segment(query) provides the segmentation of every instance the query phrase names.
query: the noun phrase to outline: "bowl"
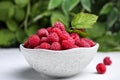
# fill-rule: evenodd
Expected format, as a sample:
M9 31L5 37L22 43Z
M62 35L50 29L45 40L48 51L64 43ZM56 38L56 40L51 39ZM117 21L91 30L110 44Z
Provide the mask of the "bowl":
M49 76L58 77L67 77L72 76L77 74L81 71L89 64L96 54L98 49L99 45L97 42L96 45L92 47L88 48L75 48L66 50L58 51L51 50L39 49L31 49L25 48L21 43L20 48L22 53L27 61L31 66L34 69L39 72Z

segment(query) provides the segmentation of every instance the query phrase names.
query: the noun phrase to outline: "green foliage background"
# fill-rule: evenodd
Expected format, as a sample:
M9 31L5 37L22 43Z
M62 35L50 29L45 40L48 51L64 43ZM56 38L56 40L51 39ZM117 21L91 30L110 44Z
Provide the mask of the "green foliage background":
M66 27L68 27L72 25L70 23L74 16L76 14L80 12L85 12L94 14L99 16L99 18L97 22L92 28L88 29L86 29L86 32L89 33L89 38L90 38L99 43L100 45L99 51L120 51L120 7L120 0L0 0L0 47L18 47L20 43L22 43L32 34L36 33L36 31L40 28L50 26L56 21L60 21L65 24Z

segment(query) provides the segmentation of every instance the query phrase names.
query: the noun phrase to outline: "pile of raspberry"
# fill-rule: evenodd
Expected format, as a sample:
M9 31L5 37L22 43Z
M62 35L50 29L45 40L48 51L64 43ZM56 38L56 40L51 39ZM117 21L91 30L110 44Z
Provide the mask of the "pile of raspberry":
M24 46L25 48L36 49L41 49L56 50L64 50L73 48L86 47L93 47L95 44L92 40L85 38L80 37L77 33L69 33L65 30L65 26L60 22L56 22L52 27L44 28L39 29L36 34L30 36L26 42L25 41Z

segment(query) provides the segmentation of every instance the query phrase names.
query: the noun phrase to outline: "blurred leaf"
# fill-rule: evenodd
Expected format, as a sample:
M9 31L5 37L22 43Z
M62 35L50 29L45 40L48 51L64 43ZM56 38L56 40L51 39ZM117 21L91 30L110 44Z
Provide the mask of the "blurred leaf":
M20 22L21 21L23 20L25 16L25 13L24 9L17 7L15 10L15 15L14 16L16 20Z
M72 10L80 1L81 0L64 0L62 4L62 8L64 13L67 14L67 12Z
M12 32L6 29L1 29L0 32L0 46L4 46L5 47L6 46L7 47L15 43L15 34Z
M14 0L16 4L20 7L22 7L22 8L27 6L27 4L31 1L29 0Z
M14 4L13 6L12 2L8 1L1 1L0 4L0 20L2 21L6 21L8 19L12 18L14 14Z
M33 17L37 17L35 16L41 14L47 10L48 2L48 0L47 1L39 0L39 1L33 4L31 10L31 16Z
M98 16L92 14L84 13L79 13L76 15L75 16L73 19L71 24L73 28L88 28L92 27L92 26L97 20Z
M91 12L91 4L90 0L80 0L83 7L85 9L90 12Z
M107 20L107 23L109 27L112 27L117 20L118 16L117 13L118 15L118 10L115 8L114 7L112 11L111 9L110 15L109 13Z
M68 21L65 15L64 15L60 12L53 12L51 16L51 22L52 26L56 21L59 21L63 23L63 25L64 23L67 28L68 26Z
M15 31L17 30L18 26L16 22L12 20L8 20L7 19L6 24L9 30L14 32Z
M106 25L102 23L97 23L95 24L94 24L92 28L88 29L86 29L86 31L89 35L89 37L94 38L94 39L99 37L103 36L104 32L105 34L105 29Z
M99 14L102 15L110 13L113 8L113 3L109 2L110 3L105 4L102 9L101 9Z
M115 36L115 40L119 42L120 44L120 31L118 32L117 32Z
M48 7L48 9L53 9L57 7L61 4L63 0L50 0Z
M33 34L37 34L36 33L39 28L37 25L34 25L30 26L27 30L27 35L29 36Z
M20 29L18 29L18 31L16 33L16 37L20 44L21 43L22 43L26 40L27 36L27 35L24 30Z
M111 49L117 47L115 46L119 46L118 41L117 43L112 35L106 35L104 36L103 36L97 39L97 41L100 45L100 46L99 50L104 51L111 51Z

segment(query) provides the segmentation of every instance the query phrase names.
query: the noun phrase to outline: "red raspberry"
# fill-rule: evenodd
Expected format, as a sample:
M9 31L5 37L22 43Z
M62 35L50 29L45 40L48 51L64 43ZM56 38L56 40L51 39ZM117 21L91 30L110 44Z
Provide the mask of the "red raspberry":
M29 47L29 44L28 40L24 42L24 47L27 48Z
M79 35L77 33L73 33L69 35L75 40L75 41L80 39Z
M99 63L98 65L97 63L96 69L99 74L104 74L106 71L106 67L103 63Z
M49 34L51 33L52 29L52 27L48 27L47 30Z
M105 65L111 65L112 64L112 60L111 62L110 57L105 57L103 61Z
M90 47L90 46L82 37L81 39L76 41L75 44L79 46L80 47Z
M52 28L52 31L50 32L54 32L58 34L59 35L61 35L62 31L60 29L56 27Z
M41 37L45 37L49 35L48 31L44 28L40 29L39 29L37 33L38 36Z
M48 36L48 40L50 43L55 42L59 42L59 35L58 37L57 33L54 32L49 35Z
M78 46L77 45L73 45L69 48L78 48Z
M62 48L60 43L58 42L53 42L51 46L51 50L61 50Z
M72 46L76 43L75 42L71 37L71 39L65 40L62 41L62 47L65 49L69 49L74 47Z
M95 44L92 40L86 38L82 38L92 47L96 45Z
M35 47L39 45L40 43L40 37L39 39L38 35L34 35L30 36L28 40L31 47Z
M40 46L35 47L35 49L40 49L38 48L45 49L50 49L50 44L46 42L44 42L39 45Z
M66 31L63 31L59 36L61 40L66 40L70 38L69 32L68 34Z
M65 27L64 24L63 24L60 22L56 22L53 26L53 27L57 27L58 28L62 30L60 31L65 31Z
M41 43L46 42L48 42L48 38L46 37L41 37L41 42L40 40Z

